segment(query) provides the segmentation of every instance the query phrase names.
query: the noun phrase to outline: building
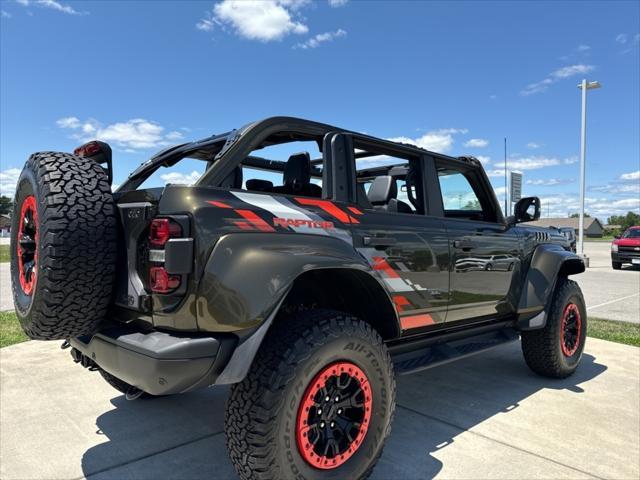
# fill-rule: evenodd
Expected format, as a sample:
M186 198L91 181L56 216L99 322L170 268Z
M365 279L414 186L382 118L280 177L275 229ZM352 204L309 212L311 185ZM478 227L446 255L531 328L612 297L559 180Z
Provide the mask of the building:
M6 237L10 236L11 224L11 218L7 215L2 214L4 215L0 215L0 237Z
M577 237L579 226L579 218L542 218L533 222L527 222L528 225L543 227L570 227L574 229ZM585 237L598 238L602 237L604 232L604 227L598 219L593 217L584 217L584 233Z

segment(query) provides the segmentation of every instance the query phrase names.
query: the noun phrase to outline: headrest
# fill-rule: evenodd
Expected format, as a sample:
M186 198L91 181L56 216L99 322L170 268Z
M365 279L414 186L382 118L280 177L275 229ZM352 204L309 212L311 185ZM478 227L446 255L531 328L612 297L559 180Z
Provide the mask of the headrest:
M380 176L375 178L368 191L367 196L372 205L383 205L388 203L390 199L395 199L397 195L397 186L393 177L389 176Z
M307 152L301 152L290 156L284 169L283 180L284 185L296 184L297 185L304 185L310 183L310 169L311 171L310 154Z
M220 186L222 188L232 188L241 189L243 181L243 174L242 167L238 166L223 180Z
M271 191L273 187L273 183L270 181L258 179L250 179L246 181L246 189L252 191Z

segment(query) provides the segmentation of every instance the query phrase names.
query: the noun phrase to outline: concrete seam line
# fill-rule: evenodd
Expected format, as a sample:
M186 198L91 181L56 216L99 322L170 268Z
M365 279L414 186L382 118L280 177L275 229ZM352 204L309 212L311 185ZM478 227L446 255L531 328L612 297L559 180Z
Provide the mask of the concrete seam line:
M76 477L70 480L82 480L112 470L138 462L170 451L193 443L196 443L202 440L219 435L224 433L224 431L219 431L190 440L181 443L146 455L129 460L120 464L107 467L89 473L80 477Z
M603 477L599 477L593 474L572 466L563 463L528 450L501 441L478 432L472 431L450 422L424 413L402 405L396 402L397 406L413 413L430 419L434 421L439 422L463 432L467 432L471 434L502 445L536 457L575 471L596 479L603 480Z
M640 293L635 293L637 294L634 294L623 297L603 303L593 306L591 306L587 307L587 311L592 309L597 308L608 305L613 303L631 298L640 295Z

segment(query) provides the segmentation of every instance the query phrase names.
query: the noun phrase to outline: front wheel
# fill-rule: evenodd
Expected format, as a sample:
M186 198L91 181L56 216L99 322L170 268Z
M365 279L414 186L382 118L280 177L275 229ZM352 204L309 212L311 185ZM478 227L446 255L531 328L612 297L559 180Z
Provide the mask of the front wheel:
M245 380L233 386L227 405L225 424L228 452L237 472L242 479L267 478L294 478L315 479L338 478L360 479L368 477L381 454L385 440L389 433L395 405L395 381L391 360L382 339L367 323L345 314L324 310L301 312L273 327L260 349Z
M554 378L565 378L572 374L576 369L580 361L585 344L587 329L587 317L585 303L581 290L576 282L560 277L557 284L552 303L547 315L546 327L538 330L523 331L521 335L523 352L526 363L535 373Z
M622 264L623 263L619 262L612 261L612 268L615 270L620 270L622 266Z

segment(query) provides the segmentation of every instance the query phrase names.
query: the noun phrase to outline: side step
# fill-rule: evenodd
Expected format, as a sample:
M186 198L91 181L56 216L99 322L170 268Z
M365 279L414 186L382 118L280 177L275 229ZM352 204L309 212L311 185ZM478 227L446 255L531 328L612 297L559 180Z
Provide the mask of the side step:
M392 355L396 373L404 375L413 373L477 354L519 339L519 334L516 330L509 328L482 334L459 340L431 345L418 350Z

